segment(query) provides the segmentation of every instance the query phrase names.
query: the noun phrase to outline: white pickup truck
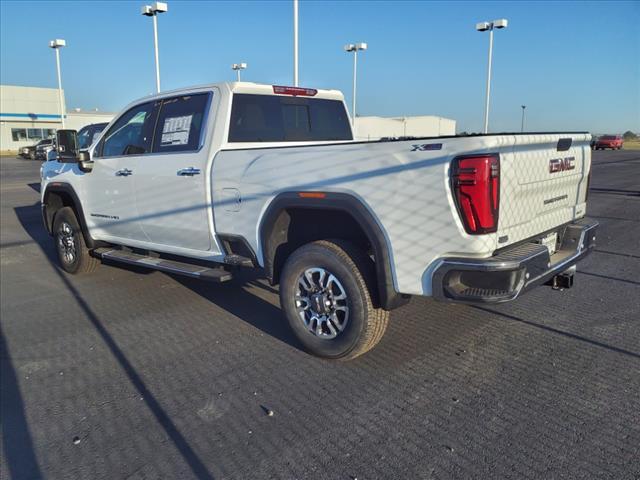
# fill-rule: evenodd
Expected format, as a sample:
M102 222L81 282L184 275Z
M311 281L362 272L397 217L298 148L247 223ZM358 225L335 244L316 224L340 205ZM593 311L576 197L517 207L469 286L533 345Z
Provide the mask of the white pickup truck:
M279 284L281 307L292 330L308 351L325 358L353 358L372 348L383 336L390 312L416 294L450 302L502 302L512 300L531 287L545 283L564 288L571 287L576 263L594 247L597 223L584 219L590 171L590 135L586 133L515 133L355 142L342 94L337 91L233 82L165 92L133 102L114 119L88 150L77 151L77 136L73 130L59 130L57 160L46 162L42 170L42 209L45 226L54 237L62 268L69 273L91 272L102 259L132 264L216 282L229 281L238 267L260 268L272 284Z

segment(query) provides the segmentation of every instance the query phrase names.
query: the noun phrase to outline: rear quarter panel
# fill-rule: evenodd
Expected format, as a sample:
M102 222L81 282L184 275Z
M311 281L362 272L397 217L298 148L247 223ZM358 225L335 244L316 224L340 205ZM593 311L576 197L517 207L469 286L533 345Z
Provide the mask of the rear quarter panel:
M480 152L511 154L514 140L512 136L479 137L422 140L395 142L380 142L265 149L223 150L214 157L212 173L215 232L245 236L257 254L259 262L263 264L259 227L262 217L273 199L279 192L318 191L347 193L359 199L370 211L382 230L389 246L395 287L401 293L429 295L431 290L427 269L438 257L446 255L490 256L497 246L496 235L470 236L464 232L450 193L449 172L451 160L458 155ZM414 145L441 144L440 150L417 151Z

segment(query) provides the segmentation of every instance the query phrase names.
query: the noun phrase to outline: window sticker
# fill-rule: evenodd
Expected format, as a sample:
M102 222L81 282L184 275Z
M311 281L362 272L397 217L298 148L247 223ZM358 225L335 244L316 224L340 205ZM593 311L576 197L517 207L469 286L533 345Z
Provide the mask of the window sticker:
M164 123L160 146L163 147L177 145L187 145L189 142L190 129L193 115L185 115L187 116L171 117L166 118Z

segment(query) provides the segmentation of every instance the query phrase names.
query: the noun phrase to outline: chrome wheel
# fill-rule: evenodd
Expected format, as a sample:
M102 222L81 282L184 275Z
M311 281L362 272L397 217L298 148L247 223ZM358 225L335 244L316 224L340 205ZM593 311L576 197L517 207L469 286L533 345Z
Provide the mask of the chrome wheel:
M296 308L300 318L309 332L320 339L332 339L338 336L346 327L349 319L349 311L347 294L341 283L333 274L322 268L308 268L298 277L295 299Z
M66 222L61 223L57 233L58 244L58 248L65 263L71 264L75 261L77 256L76 251L75 235L72 227Z

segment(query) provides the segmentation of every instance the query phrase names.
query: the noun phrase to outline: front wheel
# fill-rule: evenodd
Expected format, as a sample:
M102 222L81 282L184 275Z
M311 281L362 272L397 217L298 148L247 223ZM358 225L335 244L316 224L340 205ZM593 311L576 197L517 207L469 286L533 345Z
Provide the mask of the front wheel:
M375 271L373 262L366 254L351 244L340 240L321 240L300 247L287 259L280 280L280 303L291 330L309 352L322 358L350 360L375 347L382 337L388 322L389 312L374 306L371 292L375 291Z
M95 258L91 257L90 252L86 245L83 235L74 211L71 207L63 207L56 213L53 226L53 230L59 262L63 270L70 274L87 273L91 272L101 263Z

